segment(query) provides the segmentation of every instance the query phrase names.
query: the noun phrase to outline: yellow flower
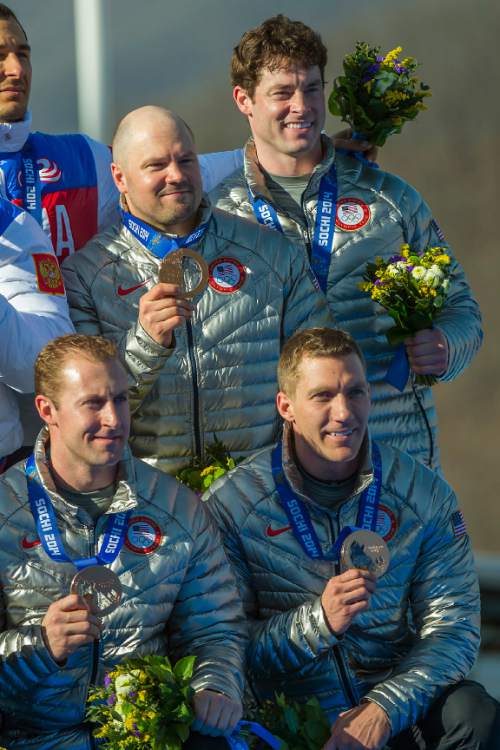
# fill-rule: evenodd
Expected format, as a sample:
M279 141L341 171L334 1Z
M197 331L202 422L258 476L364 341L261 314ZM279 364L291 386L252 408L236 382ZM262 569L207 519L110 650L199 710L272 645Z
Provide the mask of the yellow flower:
M200 473L200 477L204 477L209 475L215 471L217 467L213 465L211 465L203 469Z
M403 48L399 46L394 49L388 53L383 61L383 65L390 65L393 61L397 59Z
M435 262L439 265L447 265L449 264L451 260L449 255L445 253L436 256L435 258Z

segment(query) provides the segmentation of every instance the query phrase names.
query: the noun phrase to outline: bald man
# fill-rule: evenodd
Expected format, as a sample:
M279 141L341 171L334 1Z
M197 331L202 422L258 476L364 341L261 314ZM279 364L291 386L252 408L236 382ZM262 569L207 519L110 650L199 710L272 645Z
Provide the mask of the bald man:
M213 208L203 194L199 167L191 130L176 114L157 107L143 107L128 114L118 127L113 144L112 176L121 195L121 222L94 238L84 249L64 262L63 270L73 322L78 332L103 335L115 341L129 377L129 394L132 413L131 445L135 455L173 474L190 462L192 456L204 456L206 445L220 438L234 455L247 455L274 442L277 423L274 402L276 390L276 367L283 341L299 328L332 324L324 297L315 286L303 253L282 237L248 221ZM181 268L172 263L177 249L198 255L198 260L184 256ZM198 284L202 263L208 282ZM166 265L164 281L159 280L160 266Z

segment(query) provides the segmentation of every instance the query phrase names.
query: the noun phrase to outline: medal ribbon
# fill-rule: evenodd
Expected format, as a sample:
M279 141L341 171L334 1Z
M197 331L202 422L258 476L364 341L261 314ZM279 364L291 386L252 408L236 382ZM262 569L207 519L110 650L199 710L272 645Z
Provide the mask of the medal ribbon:
M322 551L320 543L313 526L306 504L295 494L285 476L282 464L282 445L280 441L273 450L271 460L273 477L281 504L285 511L290 525L295 536L308 556L314 559L331 559L338 561L341 547L348 535L356 530L363 529L376 531L378 510L381 492L382 476L382 468L380 451L376 443L372 444L373 479L369 486L363 491L360 500L356 526L347 526L342 529L334 544L330 553L326 555Z
M36 469L34 455L32 454L27 461L25 470L31 511L35 520L40 540L47 555L55 562L68 562L74 564L79 571L92 565L110 565L117 557L124 543L131 511L109 515L105 529L104 538L96 557L73 560L66 553L58 526L52 502L48 494L42 486L36 479Z
M34 156L33 148L28 138L21 152L21 171L22 175L23 207L37 222L41 227L42 223L42 207L41 186L37 162Z
M189 247L201 240L208 226L208 222L202 224L193 232L188 235L177 237L168 237L154 229L149 225L126 211L120 210L122 223L141 243L147 249L157 257L161 259L165 258L169 253L184 247Z
M320 182L314 231L311 253L310 264L322 291L326 291L327 281L334 239L336 215L337 193L337 182L335 164L332 164L331 168L322 178ZM278 215L274 207L259 198L254 197L249 189L248 191L249 199L258 222L283 233Z
M274 750L279 750L282 744L279 740L266 729L256 722L241 720L237 725L231 736L225 738L231 750L248 750L248 745L245 739L240 734L241 729L248 731L261 739Z

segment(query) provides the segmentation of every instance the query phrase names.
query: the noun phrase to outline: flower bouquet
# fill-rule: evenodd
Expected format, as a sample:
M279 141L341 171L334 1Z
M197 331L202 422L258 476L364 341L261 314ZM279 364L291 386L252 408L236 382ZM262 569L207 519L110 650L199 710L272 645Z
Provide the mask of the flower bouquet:
M176 475L176 479L186 485L198 495L202 495L205 490L219 477L234 468L241 459L233 459L224 444L214 436L214 442L206 447L205 453L206 459L204 462L200 457L194 457L189 466L183 469Z
M149 655L142 657L129 659L116 666L105 678L104 686L91 689L88 701L87 718L96 725L94 736L103 740L106 750L166 750L180 750L189 735L194 716L191 705L193 693L190 684L193 672L195 657L183 657L173 667L166 656Z
M354 138L363 138L378 146L383 146L389 135L400 132L405 122L413 120L421 110L426 109L423 100L431 94L428 86L417 79L414 74L418 63L411 57L399 59L403 47L398 47L384 55L380 55L380 47L371 47L366 43L358 41L354 52L345 56L343 63L344 75L339 76L334 80L333 89L329 99L329 109L332 115L340 117L351 126Z
M385 261L380 257L376 257L375 262L367 264L364 276L365 281L359 283L359 288L370 295L371 299L383 306L396 324L386 332L389 343L401 347L389 369L387 380L401 390L405 387L409 373L409 367L403 343L406 338L411 337L419 330L431 328L436 315L444 305L449 288L451 259L445 247L433 247L419 252L411 250L409 244L401 245L401 253ZM416 375L416 382L431 386L437 379L433 376ZM402 367L404 358L407 367Z

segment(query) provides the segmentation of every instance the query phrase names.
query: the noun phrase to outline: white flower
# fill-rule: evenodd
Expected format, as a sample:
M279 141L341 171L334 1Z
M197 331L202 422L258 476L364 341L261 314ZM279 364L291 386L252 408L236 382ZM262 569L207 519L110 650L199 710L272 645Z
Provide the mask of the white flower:
M411 273L412 277L417 281L423 278L427 270L420 266L414 267Z
M402 261L398 261L389 265L387 268L387 272L389 276L394 278L400 276L406 272L407 268L406 263Z
M437 266L433 266L425 272L424 281L426 285L432 288L437 288L440 284L443 278L443 274Z

